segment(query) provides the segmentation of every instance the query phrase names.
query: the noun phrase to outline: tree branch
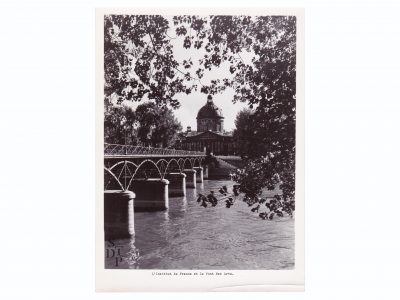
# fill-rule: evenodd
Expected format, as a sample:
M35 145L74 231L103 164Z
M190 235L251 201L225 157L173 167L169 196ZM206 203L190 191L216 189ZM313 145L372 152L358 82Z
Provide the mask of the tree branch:
M156 48L152 37L148 29L147 25L146 24L147 33L149 36L154 49L157 55L161 55L160 54ZM173 66L171 67L175 69L175 70L186 76L187 76L187 74L177 68ZM195 78L190 75L190 72L189 74L189 78L194 80L198 80L201 85L204 86L201 82L199 78ZM161 45L165 53L167 53L167 52L164 45L162 43Z

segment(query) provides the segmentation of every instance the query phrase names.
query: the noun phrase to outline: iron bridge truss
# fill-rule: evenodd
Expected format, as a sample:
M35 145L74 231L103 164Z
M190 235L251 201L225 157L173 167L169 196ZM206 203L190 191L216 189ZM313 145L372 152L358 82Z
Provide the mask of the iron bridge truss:
M206 154L203 152L158 148L110 144L104 144L104 190L114 189L129 190L134 179L140 179L155 178L164 179L167 174L173 172L182 172L186 169L191 169L201 166L205 158Z

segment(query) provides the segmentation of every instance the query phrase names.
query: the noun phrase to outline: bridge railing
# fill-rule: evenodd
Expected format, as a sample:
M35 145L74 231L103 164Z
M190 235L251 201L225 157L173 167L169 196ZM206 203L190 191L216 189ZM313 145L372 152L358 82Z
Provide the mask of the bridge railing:
M104 154L107 155L183 155L204 156L205 154L204 152L181 150L163 148L159 148L139 146L112 144L104 143Z

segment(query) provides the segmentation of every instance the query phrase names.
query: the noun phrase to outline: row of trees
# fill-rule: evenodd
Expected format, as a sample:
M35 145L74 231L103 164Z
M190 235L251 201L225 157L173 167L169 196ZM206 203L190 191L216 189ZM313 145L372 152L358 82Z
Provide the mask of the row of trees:
M138 106L136 110L129 106L123 105L109 106L105 113L104 125L105 133L105 143L138 145L167 148L174 145L178 137L178 132L182 130L182 126L174 116L173 111L165 107L161 107L153 102L146 102Z

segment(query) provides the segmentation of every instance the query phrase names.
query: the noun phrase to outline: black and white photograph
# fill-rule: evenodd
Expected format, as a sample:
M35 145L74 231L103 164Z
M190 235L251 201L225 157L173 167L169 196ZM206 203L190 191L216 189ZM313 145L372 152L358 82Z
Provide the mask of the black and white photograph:
M399 185L400 155L400 105L398 88L400 83L400 1L392 0L231 0L227 1L147 0L0 0L0 66L1 98L0 121L1 190L0 213L1 244L0 299L131 299L168 300L239 299L354 300L399 300L400 240L398 236L400 203L396 190Z
M104 103L103 111L104 141L104 269L176 270L294 270L296 266L295 254L296 186L296 107L297 101L296 76L297 17L293 15L267 15L225 14L209 15L105 14L103 19Z

